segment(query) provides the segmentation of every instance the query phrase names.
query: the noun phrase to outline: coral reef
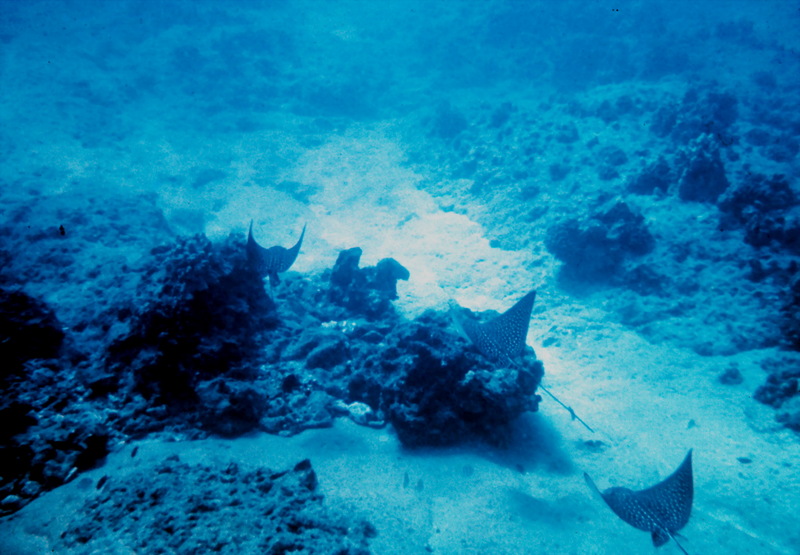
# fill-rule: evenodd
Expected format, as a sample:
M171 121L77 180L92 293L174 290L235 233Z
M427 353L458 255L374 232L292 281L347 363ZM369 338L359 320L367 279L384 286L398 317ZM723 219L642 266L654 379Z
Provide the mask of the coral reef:
M154 248L151 262L144 272L144 278L137 293L136 310L130 333L114 342L109 348L107 370L121 377L128 373L132 376L135 391L160 403L181 405L196 402L198 398L196 389L199 383L221 375L239 378L253 375L252 360L257 354L260 336L278 324L273 304L264 289L260 277L247 267L240 245L231 239L216 249L204 235L179 240L174 246ZM185 405L178 409L185 412Z
M800 351L800 271L796 268L795 273L785 293L785 298L783 306L781 308L779 325L788 346L793 350Z
M77 400L78 395L70 386L75 373L63 374L61 368L69 365L68 357L61 358L66 335L52 310L42 302L21 291L0 288L0 353L3 361L1 375L3 393L0 403L0 417L3 423L0 441L0 514L17 510L26 500L62 483L74 468L84 470L91 467L107 453L107 437L102 425L91 421L85 426L74 426L75 422L69 415L60 414L65 406Z
M109 542L133 552L190 554L195 553L336 553L342 555L367 555L368 540L377 533L372 525L325 506L323 496L319 493L316 475L308 460L299 461L292 469L277 472L266 468L246 471L231 463L224 467L186 464L173 455L154 467L139 470L121 479L113 479L96 484L97 491L72 518L61 539L64 548L87 553L96 549L106 550Z
M92 468L107 455L112 431L101 408L94 403L84 401L89 393L80 376L83 368L74 369L63 360L37 360L26 363L24 379L17 379L7 385L0 408L0 417L4 423L0 438L0 514L13 512L41 493L61 485L77 472Z
M140 266L141 275L131 295L94 324L117 330L106 335L109 344L90 356L75 352L56 360L25 361L26 379L13 382L15 394L0 406L0 414L15 422L2 433L2 511L14 511L42 491L56 486L106 457L110 444L158 432L191 439L214 435L233 437L258 429L288 435L313 427L329 426L337 415L346 415L365 425L392 424L405 445L448 445L476 438L501 444L510 423L525 410L536 410L539 398L534 394L544 369L531 355L520 368L500 368L467 345L451 328L447 314L428 312L411 322L399 316L391 303L397 296L397 281L409 279L409 271L392 258L383 259L373 267L359 268L361 248L342 250L333 269L307 278L289 272L277 287L268 286L247 263L243 240L231 237L216 246L200 234L155 248ZM51 339L35 355L56 354L63 337L56 319L44 306L22 294L5 294L9 325L20 333L37 332ZM33 350L18 349L20 365Z
M786 209L798 204L797 196L784 175L777 174L770 177L755 173L747 173L719 202L720 209L734 218L738 223L742 224L746 222L748 218L747 212L751 210L763 213Z
M379 262L375 268L357 269L360 248L341 252L334 271L321 276L329 279L326 295L307 295L323 289L304 279L287 280L287 286L295 294L279 293L276 301L282 306L284 295L299 304L296 310L306 324L299 334L292 325L275 330L271 344L280 345L280 353L270 352L265 374L281 378L282 395L271 398L267 416L261 422L262 428L277 432L297 431L310 424L297 417L303 414L312 415L312 422L323 422L339 411L334 398L348 404L363 402L374 415L373 420L391 422L405 446L447 445L478 438L493 442L502 442L509 423L526 410L536 410L538 402L535 391L543 372L541 363L533 358L520 368L500 368L472 348L452 330L448 315L429 310L411 322L398 317L385 295L388 287L376 287L376 283L394 284L399 269L394 262ZM354 310L345 309L338 303L343 301ZM373 281L383 275L390 277L385 281ZM364 299L374 299L375 304L364 303Z
M762 174L748 172L740 176L737 182L719 200L721 228L743 228L745 242L759 250L759 257L749 261L751 271L749 277L753 282L762 282L768 279L779 285L783 291L781 295L782 303L779 309L778 326L786 346L800 351L800 274L797 257L800 252L800 198L785 175L776 174L769 177Z

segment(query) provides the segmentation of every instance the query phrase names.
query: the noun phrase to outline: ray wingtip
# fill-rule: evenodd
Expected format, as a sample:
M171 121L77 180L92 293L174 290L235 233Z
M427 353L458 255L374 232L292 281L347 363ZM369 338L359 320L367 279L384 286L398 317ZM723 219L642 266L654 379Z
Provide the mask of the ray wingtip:
M535 301L537 291L536 289L532 289L525 295L524 299L530 299L531 302Z

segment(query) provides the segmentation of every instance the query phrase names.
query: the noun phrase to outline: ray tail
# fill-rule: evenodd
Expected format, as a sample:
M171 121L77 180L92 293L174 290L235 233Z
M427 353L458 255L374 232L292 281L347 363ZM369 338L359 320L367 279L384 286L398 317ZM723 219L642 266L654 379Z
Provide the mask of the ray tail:
M573 420L576 420L583 425L586 429L592 433L596 433L582 418L578 416L572 408L564 403L544 386L540 383L537 387L543 391L561 406L570 413Z

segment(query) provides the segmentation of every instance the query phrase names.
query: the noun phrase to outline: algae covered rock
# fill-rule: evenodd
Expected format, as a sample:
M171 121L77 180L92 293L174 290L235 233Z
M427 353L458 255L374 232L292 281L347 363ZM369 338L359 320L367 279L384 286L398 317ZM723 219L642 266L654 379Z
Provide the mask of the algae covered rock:
M473 439L481 439L497 444L505 443L511 423L524 412L537 410L539 399L535 392L543 373L543 365L533 357L529 357L519 366L495 365L448 329L447 315L428 311L413 321L400 324L387 338L381 365L393 375L388 391L383 391L388 417L403 444L409 446L434 445L450 445Z
M780 357L771 358L764 361L762 365L769 375L764 383L754 392L754 397L757 401L771 406L776 409L776 420L788 427L800 432L800 357L795 353L788 353Z
M258 275L248 268L240 245L231 240L216 247L203 235L178 240L176 244L155 249L139 290L131 332L110 346L107 361L108 368L115 374L131 373L137 391L146 397L154 397L163 403L197 401L196 388L204 381L224 374L252 372L252 358L257 356L259 338L267 331L277 325L273 302L268 296Z
M621 275L625 270L625 262L647 253L653 249L655 242L646 225L643 216L633 211L626 202L618 201L592 214L583 220L570 219L553 226L548 232L545 243L549 251L564 263L560 277L570 280L596 282L608 281Z
M131 552L190 554L195 553L336 553L342 555L367 555L369 539L377 534L373 526L325 504L311 463L306 458L287 470L275 471L267 468L243 469L233 462L223 466L184 463L176 456L171 456L152 468L145 468L123 477L106 479L71 520L61 539L63 547L83 553L98 550L107 551L109 545Z
M720 147L708 137L704 137L695 142L688 153L688 159L685 164L678 183L678 195L681 200L699 202L714 202L727 190L730 185L720 154Z

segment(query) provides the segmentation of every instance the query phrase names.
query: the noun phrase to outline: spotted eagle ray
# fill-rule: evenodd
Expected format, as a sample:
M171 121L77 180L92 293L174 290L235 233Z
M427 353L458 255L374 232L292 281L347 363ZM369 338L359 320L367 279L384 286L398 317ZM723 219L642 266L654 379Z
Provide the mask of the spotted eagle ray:
M303 240L306 226L304 225L301 235L297 243L292 247L288 249L280 246L274 246L269 248L265 248L259 245L255 240L252 233L253 226L253 222L251 219L246 250L248 260L252 267L263 277L269 277L270 285L275 286L281 283L277 273L287 271L295 261L299 253Z
M693 498L692 450L690 449L678 469L661 482L647 489L636 491L621 487L613 487L601 492L588 474L584 472L584 478L591 489L600 495L617 516L630 525L641 530L651 532L653 544L657 547L665 544L671 538L685 555L689 555L676 539L676 533L686 525L690 516Z
M513 365L518 366L514 359L522 355L525 347L527 334L536 293L533 289L504 313L485 323L478 323L475 319L463 317L460 310L451 309L451 316L456 325L477 348L481 352L486 356L494 360L508 361ZM593 429L576 414L573 409L565 404L540 383L538 387L570 413L573 419L577 420L591 432L595 433Z

